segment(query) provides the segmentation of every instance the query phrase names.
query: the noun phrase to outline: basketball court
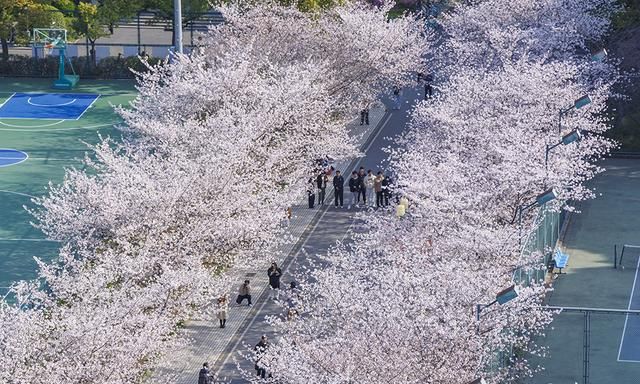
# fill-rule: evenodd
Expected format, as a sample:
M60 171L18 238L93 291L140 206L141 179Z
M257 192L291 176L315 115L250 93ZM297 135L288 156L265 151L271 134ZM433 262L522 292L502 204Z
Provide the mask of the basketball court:
M98 81L82 79L73 90L52 90L52 79L0 79L0 162L0 279L0 296L14 280L35 277L36 265L33 256L48 260L56 255L59 244L46 240L41 232L29 223L34 219L24 208L35 208L30 199L46 194L47 183L59 184L63 179L65 168L83 166L81 160L86 155L92 157L91 149L86 145L97 143L100 135L118 138L119 132L112 127L122 121L113 110L112 105L125 105L135 98L136 91L132 80L112 81Z

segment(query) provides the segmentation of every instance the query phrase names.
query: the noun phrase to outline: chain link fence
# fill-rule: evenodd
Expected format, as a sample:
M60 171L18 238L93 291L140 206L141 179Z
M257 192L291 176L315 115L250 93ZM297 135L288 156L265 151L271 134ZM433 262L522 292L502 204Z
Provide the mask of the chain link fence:
M139 56L145 57L152 65L165 59L173 49L174 32L172 19L152 11L140 11L132 18L123 20L110 28L110 35L91 41L85 37L74 36L70 30L66 51L72 71L84 78L134 78L131 70L144 71L146 67L139 61ZM0 75L22 77L55 77L57 69L58 51L54 49L51 55L45 55L41 47L37 48L29 44L19 44L14 42L9 44L9 60L0 60ZM183 13L183 36L185 53L190 52L197 44L199 37L211 27L224 22L222 14L216 11L204 13Z

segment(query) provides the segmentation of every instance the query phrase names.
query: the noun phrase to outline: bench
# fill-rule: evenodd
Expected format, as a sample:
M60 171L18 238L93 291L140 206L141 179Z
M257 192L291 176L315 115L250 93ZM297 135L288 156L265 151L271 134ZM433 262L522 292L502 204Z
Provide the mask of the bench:
M563 252L559 249L557 249L552 257L549 261L547 265L549 272L557 274L563 274L562 269L567 267L569 259L569 255ZM555 268L559 269L559 272L554 272Z

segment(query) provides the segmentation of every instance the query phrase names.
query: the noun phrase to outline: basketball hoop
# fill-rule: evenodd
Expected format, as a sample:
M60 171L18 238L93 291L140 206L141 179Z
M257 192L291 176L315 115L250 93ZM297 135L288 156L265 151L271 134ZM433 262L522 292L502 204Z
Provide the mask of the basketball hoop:
M50 43L48 43L43 45L43 51L45 56L50 55L51 55L52 51L53 51L54 45Z

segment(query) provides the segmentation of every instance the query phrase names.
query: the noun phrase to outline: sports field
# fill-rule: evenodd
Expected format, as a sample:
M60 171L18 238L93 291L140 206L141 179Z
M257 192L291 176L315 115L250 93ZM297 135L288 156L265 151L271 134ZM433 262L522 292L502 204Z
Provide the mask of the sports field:
M62 181L65 167L82 167L81 159L87 153L91 156L90 150L85 143L92 144L98 142L98 135L117 137L119 133L112 126L122 120L114 113L112 105L126 104L135 97L134 81L101 81L81 80L78 87L71 91L51 90L52 79L14 79L0 78L0 288L0 296L14 280L35 277L34 255L47 260L56 255L58 244L45 239L42 233L31 225L32 217L23 207L32 207L31 198L44 195L49 181L55 184Z

